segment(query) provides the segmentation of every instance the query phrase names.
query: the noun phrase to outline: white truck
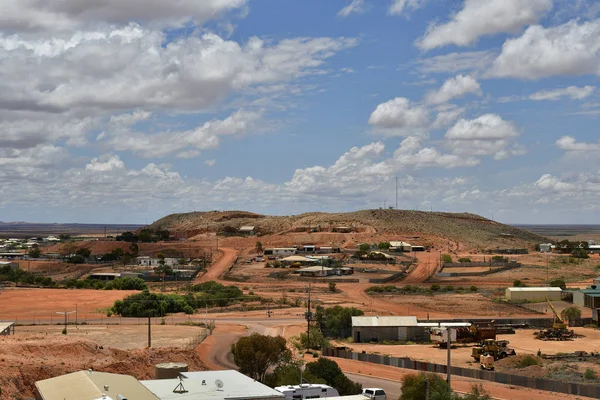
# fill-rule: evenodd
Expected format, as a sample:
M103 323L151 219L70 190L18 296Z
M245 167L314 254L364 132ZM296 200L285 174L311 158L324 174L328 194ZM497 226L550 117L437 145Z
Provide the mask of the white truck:
M457 339L457 333L456 329L436 328L432 328L430 331L430 341L439 345L439 347L446 347L448 342L448 332L450 332L450 338L452 343L456 343Z
M295 400L319 398L332 397L339 397L339 393L336 389L324 384L301 384L299 385L280 386L273 388L276 390L284 394L286 400Z

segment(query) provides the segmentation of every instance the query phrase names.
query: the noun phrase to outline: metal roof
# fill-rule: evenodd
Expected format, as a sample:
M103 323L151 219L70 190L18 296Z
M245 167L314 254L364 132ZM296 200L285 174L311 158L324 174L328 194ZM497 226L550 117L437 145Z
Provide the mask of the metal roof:
M418 326L423 327L434 327L438 328L467 327L471 326L471 323L467 322L420 322L419 321Z
M281 259L280 261L300 262L315 262L318 260L308 258L306 257L294 255L295 256L289 256Z
M255 226L243 226L238 229L241 231L251 231L255 229Z
M101 372L81 371L35 382L37 390L40 395L42 400L90 400L101 399L104 393L111 399L117 399L119 394L129 399L150 400L158 400L158 398L132 376L107 373Z
M418 326L417 318L414 316L362 316L358 317L353 315L352 320L352 327L376 327L378 326L383 327Z
M190 399L278 399L282 399L286 396L279 392L234 370L223 370L221 371L211 371L183 372L179 374L184 378L181 382L187 393L174 393L173 391L180 382L180 379L170 379L146 381L140 382L162 400L179 399L185 400ZM216 380L220 380L223 384L221 389L217 388Z
M333 268L321 266L310 266L312 267L308 267L296 270L299 272L307 272L316 271L314 272L323 271L331 271Z
M561 288L557 287L510 287L506 289L512 292L519 292L517 291L526 292L547 291L561 292L562 290Z
M406 242L400 241L391 241L389 242L391 247L397 247L412 246L412 245Z
M5 331L7 329L15 325L15 322L11 322L13 321L9 322L0 322L0 333Z

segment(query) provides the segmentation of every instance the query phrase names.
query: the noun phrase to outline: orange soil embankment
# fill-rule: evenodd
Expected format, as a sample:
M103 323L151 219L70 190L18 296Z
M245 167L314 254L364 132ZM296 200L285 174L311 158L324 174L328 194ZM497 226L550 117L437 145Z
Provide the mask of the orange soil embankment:
M138 291L114 291L92 290L58 289L20 289L8 289L1 292L0 297L0 320L28 320L38 318L43 320L58 319L56 312L67 310L72 311L77 309L78 317L83 320L86 316L99 316L99 310L113 305L116 300L119 300Z

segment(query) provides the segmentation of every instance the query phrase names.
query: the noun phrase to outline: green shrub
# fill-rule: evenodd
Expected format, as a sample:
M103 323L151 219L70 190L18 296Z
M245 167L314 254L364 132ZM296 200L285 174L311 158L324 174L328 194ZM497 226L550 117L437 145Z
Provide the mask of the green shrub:
M448 254L443 254L442 257L442 262L445 263L452 263L453 261L452 256Z
M470 263L471 261L471 259L466 257L462 257L464 258L459 258L458 261L460 263Z
M527 355L516 363L516 368L523 368L528 367L534 365L539 365L539 363L538 359L533 356L529 355Z
M470 287L470 291L472 292L476 292L478 291L478 287L473 285L473 286Z
M441 288L442 287L438 284L432 284L430 288L431 291L439 291Z
M587 368L584 374L584 378L588 380L596 380L597 378L597 373L593 370L591 368Z

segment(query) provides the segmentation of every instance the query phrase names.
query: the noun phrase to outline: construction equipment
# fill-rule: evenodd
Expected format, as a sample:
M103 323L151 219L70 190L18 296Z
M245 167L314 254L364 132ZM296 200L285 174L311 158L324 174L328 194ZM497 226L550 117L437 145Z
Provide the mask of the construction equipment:
M567 330L567 323L561 318L553 305L547 297L546 300L550 307L554 315L552 327L541 331L534 332L534 334L537 339L547 341L551 340L558 341L571 340L576 337L576 336L573 330Z
M460 343L473 343L471 342L480 343L485 340L489 339L496 340L497 328L494 320L490 322L471 322L471 326L467 327L457 328L457 336L456 341Z
M489 355L481 355L480 358L480 368L483 370L494 371L495 367L494 366L494 361L495 361L493 356L488 354Z
M508 347L509 341L504 340L498 341L491 339L485 339L480 345L473 348L472 351L472 356L476 361L480 361L480 355L488 355L493 356L494 360L499 360L507 357L517 355L514 349Z

